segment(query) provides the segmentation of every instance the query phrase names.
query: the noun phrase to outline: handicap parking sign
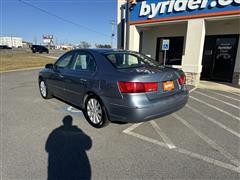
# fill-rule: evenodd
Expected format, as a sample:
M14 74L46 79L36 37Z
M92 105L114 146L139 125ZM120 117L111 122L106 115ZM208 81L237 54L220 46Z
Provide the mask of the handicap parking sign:
M163 39L162 44L162 50L169 50L169 48L170 40L168 39Z

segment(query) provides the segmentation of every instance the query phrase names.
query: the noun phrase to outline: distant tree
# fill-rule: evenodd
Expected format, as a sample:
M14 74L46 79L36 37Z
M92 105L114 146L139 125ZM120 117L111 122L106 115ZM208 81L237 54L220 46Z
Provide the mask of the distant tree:
M80 48L84 48L84 49L92 47L91 46L91 44L85 41L81 41L78 47Z
M107 44L95 44L96 48L111 48L111 45Z

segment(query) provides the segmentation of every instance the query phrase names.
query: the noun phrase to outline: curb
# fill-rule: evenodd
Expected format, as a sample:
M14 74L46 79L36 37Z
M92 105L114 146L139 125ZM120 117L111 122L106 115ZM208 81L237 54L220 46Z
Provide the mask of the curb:
M4 73L17 72L25 71L32 70L42 69L44 67L42 66L40 67L36 67L28 68L20 69L12 70L4 71L0 71L0 74Z
M4 71L0 71L0 74L5 73L14 72L18 72L30 70L42 69L44 66L40 66L42 67L36 67L26 68L20 69L10 70ZM53 59L57 59L58 57L44 55L40 55L40 56L49 58Z
M59 57L52 56L44 55L40 54L40 56L49 58L54 59L58 59Z

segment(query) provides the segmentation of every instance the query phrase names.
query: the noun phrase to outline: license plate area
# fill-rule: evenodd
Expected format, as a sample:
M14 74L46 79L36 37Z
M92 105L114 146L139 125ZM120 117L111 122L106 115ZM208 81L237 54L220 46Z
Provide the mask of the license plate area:
M174 82L172 81L166 81L168 82L164 82L163 85L163 90L165 91L169 91L174 90Z

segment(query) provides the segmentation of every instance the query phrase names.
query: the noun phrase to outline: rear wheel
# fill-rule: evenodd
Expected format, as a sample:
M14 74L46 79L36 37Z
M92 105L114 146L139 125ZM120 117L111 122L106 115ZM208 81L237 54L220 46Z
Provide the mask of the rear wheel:
M39 88L41 96L45 99L49 99L52 98L52 93L50 92L46 83L43 79L40 79L39 82Z
M107 116L106 110L104 106L98 98L94 96L90 96L86 99L85 108L84 114L87 120L92 126L96 128L100 128L107 125L109 122Z

